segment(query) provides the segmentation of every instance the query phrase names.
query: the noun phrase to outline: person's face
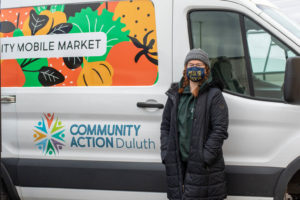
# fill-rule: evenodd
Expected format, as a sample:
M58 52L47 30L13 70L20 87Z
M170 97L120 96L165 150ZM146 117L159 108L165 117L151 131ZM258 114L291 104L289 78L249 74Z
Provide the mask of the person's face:
M187 68L195 67L204 68L205 68L205 66L205 65L202 61L198 60L190 60L187 64ZM206 69L205 69L205 73L206 73Z

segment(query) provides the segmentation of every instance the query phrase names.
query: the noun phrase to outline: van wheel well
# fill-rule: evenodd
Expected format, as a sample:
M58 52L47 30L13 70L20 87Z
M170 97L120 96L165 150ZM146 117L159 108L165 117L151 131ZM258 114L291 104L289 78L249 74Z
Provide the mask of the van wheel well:
M290 180L287 186L287 192L291 197L292 195L293 200L300 200L300 189L299 191L300 185L300 168L293 176Z
M1 184L0 186L3 191L7 190L6 191L7 196L8 194L9 199L20 200L20 198L17 192L15 185L14 185L12 180L4 164L1 161L1 166L0 166L1 171L0 178ZM6 200L8 200L7 198Z
M9 196L8 195L7 189L5 185L3 180L1 178L0 181L0 185L1 183L0 188L0 199L3 200L10 200Z
M300 181L299 183L300 177L300 156L299 156L291 162L283 171L280 175L280 176L277 182L274 192L274 200L281 200L285 199L286 194L291 194L295 193L294 185L295 187L296 185L299 188ZM297 193L293 195L293 200L295 200L299 199L299 194L298 190Z

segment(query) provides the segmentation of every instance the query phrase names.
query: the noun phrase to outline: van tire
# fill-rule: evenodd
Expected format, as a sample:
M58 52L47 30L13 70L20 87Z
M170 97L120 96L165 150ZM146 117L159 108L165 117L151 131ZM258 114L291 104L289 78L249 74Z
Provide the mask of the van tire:
M300 195L292 195L292 199L295 200L300 200Z
M1 200L10 200L9 196L8 195L7 190L2 180L1 179L0 197Z
M300 195L294 195L286 193L284 199L285 200L300 200Z

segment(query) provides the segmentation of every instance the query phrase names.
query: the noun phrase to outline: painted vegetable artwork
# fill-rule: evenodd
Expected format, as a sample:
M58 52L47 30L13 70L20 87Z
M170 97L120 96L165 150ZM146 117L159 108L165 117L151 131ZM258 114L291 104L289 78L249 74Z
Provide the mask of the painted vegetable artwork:
M84 86L117 86L152 85L156 83L158 78L158 62L154 7L151 1L147 0L131 0L129 1L120 1L80 4L72 4L32 7L9 9L5 9L1 10L0 21L0 37L5 38L29 37L32 38L47 35L78 34L82 34L94 32L101 32L105 33L106 39L106 49L105 53L91 56L77 56L72 55L68 57L27 57L1 60L1 87L45 87Z

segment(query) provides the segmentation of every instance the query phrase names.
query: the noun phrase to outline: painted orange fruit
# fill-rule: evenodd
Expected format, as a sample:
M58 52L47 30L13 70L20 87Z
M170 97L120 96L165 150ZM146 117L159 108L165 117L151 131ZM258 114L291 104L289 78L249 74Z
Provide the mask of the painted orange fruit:
M21 87L24 85L25 81L25 76L19 64L18 64L17 60L11 59L9 60L3 60L1 63L1 86L4 87Z
M147 59L145 55L142 55L137 58L137 56L143 49L138 48L131 42L122 42L112 47L106 59L112 66L114 70L114 75L112 81L112 85L117 85L121 86L130 85L153 85L156 79L158 70L157 65L153 64Z
M108 86L112 85L112 76L114 75L114 71L109 63L105 61L89 62L84 58L83 61L83 68L78 78L77 83L78 86Z

